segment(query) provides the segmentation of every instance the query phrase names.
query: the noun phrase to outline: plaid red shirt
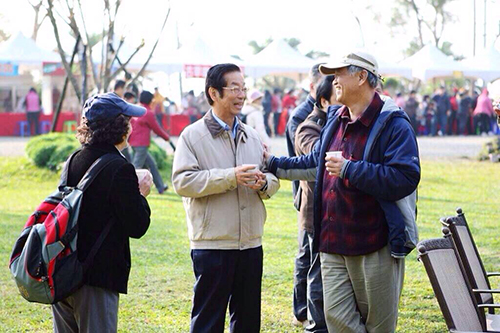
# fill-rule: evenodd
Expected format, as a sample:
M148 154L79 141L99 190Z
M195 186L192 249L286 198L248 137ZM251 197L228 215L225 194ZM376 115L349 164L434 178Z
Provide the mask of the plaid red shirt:
M388 228L384 213L376 199L352 186L348 180L329 175L326 169L323 175L322 206L322 215L320 241L320 252L346 255L364 255L378 250L388 244ZM373 123L380 113L383 103L377 92L369 106L356 121L351 121L349 110L345 106L340 109L340 125L333 135L328 151L342 151L344 158L354 161L362 160L367 139Z

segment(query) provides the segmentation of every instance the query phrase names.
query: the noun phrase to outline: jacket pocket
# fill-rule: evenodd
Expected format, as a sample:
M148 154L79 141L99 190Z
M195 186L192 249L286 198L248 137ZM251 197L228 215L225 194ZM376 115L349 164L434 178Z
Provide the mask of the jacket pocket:
M227 194L210 195L207 203L206 214L204 217L203 227L201 231L200 239L207 240L239 240L239 218L237 201L235 197Z
M260 198L256 198L254 202L252 203L251 208L250 221L246 221L249 225L248 229L249 231L248 238L249 240L261 238L263 234L264 225L267 217L267 213L264 205Z
M211 196L207 196L199 198L184 198L184 202L185 210L187 214L187 218L188 234L190 240L198 240L203 239L203 235L208 223L207 218L211 215L210 208L211 210L210 202Z

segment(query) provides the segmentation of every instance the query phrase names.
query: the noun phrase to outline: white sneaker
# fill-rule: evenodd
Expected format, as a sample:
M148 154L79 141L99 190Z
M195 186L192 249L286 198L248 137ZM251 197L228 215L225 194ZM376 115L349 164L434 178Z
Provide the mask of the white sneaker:
M299 321L295 316L293 319L293 325L299 327L306 327L307 325L307 320L301 321Z

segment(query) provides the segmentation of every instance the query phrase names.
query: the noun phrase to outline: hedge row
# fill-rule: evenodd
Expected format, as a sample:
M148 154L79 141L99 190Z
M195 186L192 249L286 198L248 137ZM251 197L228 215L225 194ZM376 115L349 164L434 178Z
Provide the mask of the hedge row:
M70 154L80 147L80 144L73 134L57 133L50 133L43 135L37 136L33 138L27 143L26 150L27 155L37 166L50 169L54 171L59 170ZM162 149L153 141L151 141L150 152L157 163L159 169L163 170L168 166L166 161L167 157L166 152Z

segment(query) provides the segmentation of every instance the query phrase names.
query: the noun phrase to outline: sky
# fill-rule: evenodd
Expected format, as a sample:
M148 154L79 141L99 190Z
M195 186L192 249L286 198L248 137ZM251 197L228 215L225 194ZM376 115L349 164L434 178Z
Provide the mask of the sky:
M158 49L165 54L177 47L177 38L182 45L199 36L209 45L223 54L239 55L243 59L251 54L251 49L247 44L251 39L261 43L268 38L297 38L302 41L298 49L304 54L313 49L327 52L334 56L341 56L351 48L364 47L388 61L398 61L403 59L403 51L412 37L416 35L416 29L408 28L405 33L391 37L387 24L397 0L307 0L303 1L267 0L242 1L238 0L149 0L124 0L118 16L116 29L118 36L124 36L130 45L139 45L141 38L146 40L146 49L152 47L170 4L171 12ZM473 0L455 0L448 7L456 21L445 28L443 39L452 42L454 53L472 57L473 31ZM0 0L0 28L12 34L20 31L31 37L34 13L27 0ZM103 24L103 14L102 0L83 0L87 28L92 32L101 32ZM491 46L499 32L500 0L486 0L487 46ZM38 44L51 49L56 46L50 21L46 19L39 34ZM484 1L477 0L477 53L483 48ZM72 47L72 39L65 33L63 39L69 53ZM416 26L413 20L410 27Z

